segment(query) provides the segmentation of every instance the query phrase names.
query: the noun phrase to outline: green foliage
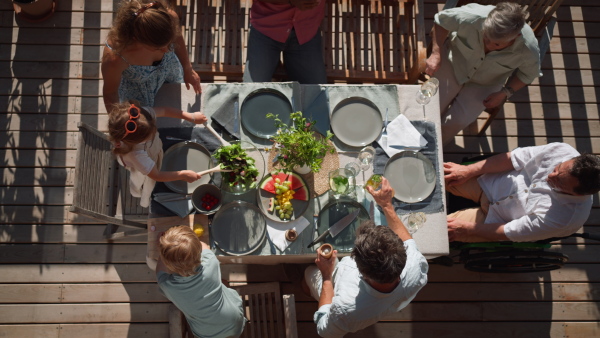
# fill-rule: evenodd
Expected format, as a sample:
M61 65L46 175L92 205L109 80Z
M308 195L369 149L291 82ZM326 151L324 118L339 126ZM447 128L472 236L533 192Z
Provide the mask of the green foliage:
M257 177L259 173L254 164L255 160L247 155L240 145L235 143L228 146L221 146L215 151L214 156L220 164L222 169L228 169L233 171L226 173L222 173L222 178L232 187L240 184L244 188L251 188L256 185Z
M309 121L303 117L302 112L298 111L290 115L293 122L291 126L283 123L276 115L269 113L266 116L275 120L276 125L279 130L276 136L272 139L279 151L278 160L285 168L292 170L294 166L308 165L314 173L318 172L321 168L321 164L327 152L334 153L335 148L327 142L334 136L328 131L326 137L315 137L313 129L315 121Z

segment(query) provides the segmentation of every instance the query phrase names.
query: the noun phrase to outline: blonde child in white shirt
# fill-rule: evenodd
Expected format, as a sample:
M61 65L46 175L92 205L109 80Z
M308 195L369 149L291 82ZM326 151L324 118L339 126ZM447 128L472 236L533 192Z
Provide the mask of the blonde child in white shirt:
M113 152L121 165L130 171L130 191L133 196L141 198L140 206L148 208L152 191L156 182L165 182L183 180L189 183L197 180L202 176L191 170L165 171L160 170L163 155L162 144L157 131L156 118L163 117L180 118L198 124L206 123L207 119L203 113L199 112L191 113L168 107L141 107L138 101L132 100L128 103L115 104L109 114L109 136L114 145Z

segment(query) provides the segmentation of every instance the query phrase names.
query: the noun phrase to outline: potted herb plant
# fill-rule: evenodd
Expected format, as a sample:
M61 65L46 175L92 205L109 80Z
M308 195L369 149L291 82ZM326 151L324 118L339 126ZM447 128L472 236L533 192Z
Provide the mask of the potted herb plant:
M326 136L317 135L313 128L315 121L310 121L303 117L302 112L298 111L291 114L292 125L284 124L276 115L269 113L266 116L275 120L278 132L272 139L278 151L278 162L285 168L289 170L294 170L304 175L310 171L319 172L323 159L327 153L334 153L335 148L327 142L334 136L328 130Z

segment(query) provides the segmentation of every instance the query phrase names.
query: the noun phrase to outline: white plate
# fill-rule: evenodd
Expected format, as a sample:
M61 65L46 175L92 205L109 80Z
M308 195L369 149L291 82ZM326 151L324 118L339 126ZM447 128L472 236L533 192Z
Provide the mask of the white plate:
M212 168L212 161L210 153L205 147L197 143L190 141L184 141L176 144L172 146L165 152L163 157L161 171L168 171L191 170L197 172ZM182 180L167 182L165 184L168 188L175 192L185 194L191 194L197 187L210 181L212 175L203 175L200 179L192 183L188 183Z
M436 176L434 167L431 161L421 153L410 151L403 151L392 156L388 161L385 167L384 176L389 180L390 184L395 191L394 197L399 200L408 203L414 203L419 202L425 199L432 193L435 188L436 182Z
M331 127L337 139L350 146L357 147L361 147L370 144L377 139L382 129L383 121L381 114L377 107L370 101L364 98L358 97L352 97L342 100L335 108L331 117Z

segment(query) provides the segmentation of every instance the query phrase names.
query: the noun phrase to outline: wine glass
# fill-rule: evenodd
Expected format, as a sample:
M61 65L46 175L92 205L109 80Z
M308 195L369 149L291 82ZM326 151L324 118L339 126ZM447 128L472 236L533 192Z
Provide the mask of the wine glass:
M436 77L432 77L421 85L420 89L417 93L416 102L424 106L429 103L432 97L437 93L439 86L439 81Z
M375 150L372 146L367 146L363 148L359 151L358 158L360 169L362 171L366 171L370 168L375 156L376 151Z

